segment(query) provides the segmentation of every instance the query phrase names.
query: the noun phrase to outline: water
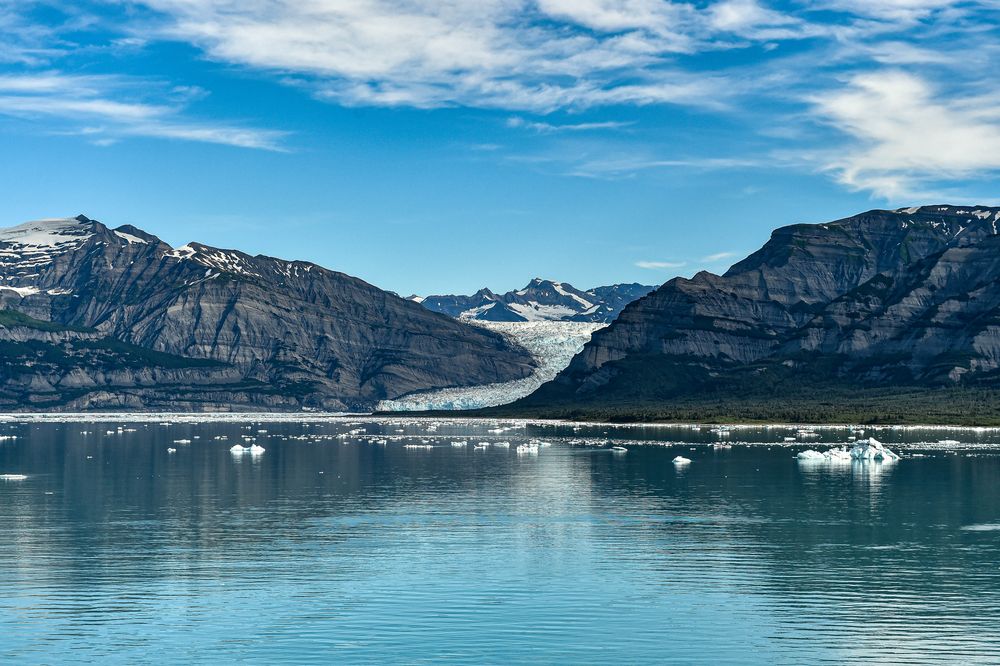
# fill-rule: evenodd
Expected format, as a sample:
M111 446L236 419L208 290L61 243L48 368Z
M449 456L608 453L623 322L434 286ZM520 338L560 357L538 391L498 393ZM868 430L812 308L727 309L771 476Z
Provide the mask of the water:
M822 430L819 442L783 443L794 429L753 429L733 431L731 449L712 448L719 434L685 428L522 427L495 434L493 423L442 423L435 432L416 420L282 422L172 422L11 422L2 425L0 473L26 473L22 481L0 481L0 661L7 663L373 663L555 663L998 663L1000 653L1000 432L891 430L873 433L907 456L896 464L802 464L795 452L847 440L847 429ZM246 436L267 449L259 456L229 453ZM552 443L536 455L516 453L516 446L533 437ZM479 441L509 441L510 448L472 449ZM681 453L694 462L678 469L670 461ZM611 443L625 443L626 454L608 452ZM961 444L921 444L957 439Z

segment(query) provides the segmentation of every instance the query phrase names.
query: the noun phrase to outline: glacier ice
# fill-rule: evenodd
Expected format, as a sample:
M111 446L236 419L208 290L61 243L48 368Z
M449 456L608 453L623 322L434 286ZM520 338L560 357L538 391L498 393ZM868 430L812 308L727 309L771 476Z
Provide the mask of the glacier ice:
M377 406L378 411L463 410L507 404L528 395L544 383L552 379L569 364L572 359L590 339L591 335L606 324L556 321L502 322L470 321L468 323L501 333L530 352L539 364L535 372L527 378L507 382L467 387L450 388L414 394L380 402Z

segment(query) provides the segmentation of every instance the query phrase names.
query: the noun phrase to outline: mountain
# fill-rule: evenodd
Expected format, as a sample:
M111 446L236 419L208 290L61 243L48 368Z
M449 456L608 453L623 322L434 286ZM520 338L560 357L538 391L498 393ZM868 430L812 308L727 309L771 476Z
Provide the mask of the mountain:
M423 390L515 380L529 375L536 365L530 355L501 335L442 316L350 276L302 261L288 261L193 243L175 249L154 236L129 225L111 229L84 216L33 222L0 231L0 325L9 348L0 369L0 399L12 408L32 402L58 408L112 407L203 409L297 408L366 409L381 400Z
M655 418L833 420L962 420L970 415L1000 412L1000 239L997 229L1000 208L928 206L887 211L875 210L826 224L799 224L777 229L763 247L720 276L703 271L690 279L676 278L626 308L610 326L596 332L580 354L551 382L510 408L514 411L564 415L571 412Z
M428 309L460 319L499 322L550 321L568 321L598 323L611 322L627 304L653 291L655 287L636 284L619 284L581 291L568 284L535 278L525 288L499 295L485 288L470 296L456 295L433 295L422 298L411 295L410 299L420 303Z

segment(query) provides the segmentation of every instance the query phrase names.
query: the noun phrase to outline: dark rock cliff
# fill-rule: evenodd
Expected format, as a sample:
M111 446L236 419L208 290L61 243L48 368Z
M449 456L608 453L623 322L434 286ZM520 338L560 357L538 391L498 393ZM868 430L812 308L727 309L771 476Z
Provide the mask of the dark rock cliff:
M82 216L71 220L47 220L0 231L0 306L58 325L91 328L109 339L181 358L213 361L234 369L237 379L270 389L259 405L270 409L279 395L283 407L309 406L330 409L365 409L382 400L421 390L504 381L528 376L534 364L529 355L497 334L457 322L350 276L307 263L246 254L193 243L175 250L152 235L130 226L113 229ZM225 408L224 401L205 408Z
M523 406L572 401L598 403L620 398L624 386L634 399L672 400L739 375L763 383L794 368L800 377L861 386L944 386L957 383L993 381L1000 365L1000 242L997 232L1000 208L931 206L890 211L876 210L826 224L788 226L775 231L764 246L720 276L704 272L689 279L677 278L625 308L613 324L598 332L556 379L522 402Z

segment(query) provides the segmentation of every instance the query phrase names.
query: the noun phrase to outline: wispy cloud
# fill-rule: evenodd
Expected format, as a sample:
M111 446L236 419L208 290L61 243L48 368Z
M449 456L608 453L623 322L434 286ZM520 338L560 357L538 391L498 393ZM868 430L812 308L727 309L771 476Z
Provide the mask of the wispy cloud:
M36 122L42 117L61 122L63 129L54 130L60 133L78 134L98 145L109 145L124 137L137 136L201 142L282 152L285 132L242 127L214 122L199 122L186 118L184 111L185 101L203 94L199 89L169 89L160 91L160 100L152 102L140 99L163 87L120 77L69 75L54 71L0 76L0 115Z
M430 108L453 105L546 112L561 108L616 104L678 104L713 107L725 101L729 88L722 79L676 66L674 56L728 48L775 38L798 39L810 36L805 22L749 0L729 0L701 10L692 4L662 0L480 0L476 2L442 2L438 0L309 0L272 0L248 3L241 0L144 0L163 20L153 29L159 37L191 42L215 60L305 78L319 97L340 103Z
M613 180L656 169L714 170L791 168L823 173L847 187L895 200L946 189L962 179L984 178L998 170L995 68L1000 55L998 0L804 0L792 3L763 0L479 0L151 0L0 3L0 63L19 70L0 85L0 114L31 120L50 119L87 133L92 141L105 143L140 135L281 151L287 138L279 131L242 126L237 122L196 120L197 93L172 92L166 84L126 85L123 78L59 74L59 60L84 52L131 53L162 42L190 44L206 58L296 87L328 103L428 109L457 106L502 111L509 129L543 134L524 161L549 164L562 175ZM682 106L692 115L691 134L704 132L702 118L722 116L734 140L691 144L664 139L657 146L644 143L648 116L635 125L602 115L601 108L644 107L654 105ZM600 135L630 138L631 148L548 156L556 141ZM39 5L66 16L63 26L31 19ZM74 38L99 23L101 43L77 44ZM517 159L498 150L497 159Z
M725 251L708 255L701 258L701 261L707 263L712 263L734 258L738 256L737 252Z
M836 93L813 98L817 114L852 139L853 143L823 156L825 167L835 173L839 181L852 188L867 190L888 198L921 197L932 183L969 177L973 174L1000 171L1000 114L997 94L959 97L943 94L920 77L898 69L860 74L850 79L844 89Z
M634 262L636 267L649 270L664 270L681 268L687 265L686 262L653 261L644 260Z
M509 118L506 122L507 127L514 128L521 128L545 134L568 132L580 132L606 130L617 130L631 126L635 122L625 121L607 121L560 124L538 121L532 121L516 116Z

